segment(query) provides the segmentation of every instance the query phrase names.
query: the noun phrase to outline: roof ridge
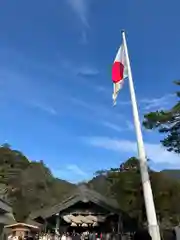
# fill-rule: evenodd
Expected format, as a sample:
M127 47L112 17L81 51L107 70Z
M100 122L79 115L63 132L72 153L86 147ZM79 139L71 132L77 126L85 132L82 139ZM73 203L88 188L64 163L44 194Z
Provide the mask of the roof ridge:
M80 189L80 191L84 191L83 190L87 193L90 193L90 197L92 197L92 195L96 195L96 198L103 200L104 202L109 204L110 202L112 206L113 205L114 205L118 206L117 201L114 199L108 196L107 198L105 195L104 195L100 193L95 190L88 187L89 186L84 185L83 188L85 189Z
M56 209L61 209L63 205L67 205L68 204L75 199L76 199L76 201L87 201L103 203L108 207L108 206L113 209L120 209L118 204L117 201L105 196L94 190L85 185L80 185L82 186L77 186L77 188L69 192L68 196L63 198L60 202L55 204L51 206L48 206L43 209L40 209L34 212L34 213L32 212L29 216L29 218L34 219L39 216L47 215L50 209L51 209L51 212L56 212ZM41 215L42 213L43 211L43 215Z

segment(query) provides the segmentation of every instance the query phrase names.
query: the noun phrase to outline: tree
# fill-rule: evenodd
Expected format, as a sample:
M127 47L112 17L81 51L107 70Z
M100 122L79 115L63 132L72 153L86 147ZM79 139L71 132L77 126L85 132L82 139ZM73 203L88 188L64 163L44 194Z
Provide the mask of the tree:
M122 163L119 171L106 170L106 175L100 175L95 177L91 182L91 188L94 184L94 189L98 188L99 189L104 189L104 193L102 191L101 193L110 197L114 197L117 201L121 209L133 218L135 219L139 226L146 224L146 214L140 173L139 168L139 163L137 158L133 157ZM173 225L179 224L180 220L180 207L176 202L180 201L180 181L171 178L163 172L156 172L149 168L149 172L152 188L158 220L161 222L161 226L166 227L170 227ZM101 184L100 188L98 186L99 178L104 181L105 188L103 188L103 183L101 180Z
M137 158L133 157L130 158L125 162L120 165L120 171L131 171L135 170L135 171L139 170L139 162Z
M160 142L167 148L168 151L173 151L176 153L180 153L180 101L177 102L177 103L172 109L168 110L164 110L153 112L148 113L143 117L145 118L143 124L145 128L150 129L158 129L159 132L165 134L165 138ZM180 96L180 92L179 90L176 94L179 99ZM180 86L180 81L176 81L175 83L179 86Z
M0 146L0 197L7 200L12 206L15 217L17 221L24 221L28 217L29 213L35 210L45 206L51 206L62 200L65 195L75 187L73 184L67 182L53 177L50 171L45 165L42 161L29 161L25 155L19 151L12 149L10 145L4 144Z
M10 192L9 190L9 198L11 199L12 205L16 219L16 220L20 221L24 221L28 217L29 213L39 209L43 207L52 206L58 203L62 200L63 196L69 192L67 191L71 191L73 185L64 181L54 178L49 169L45 165L42 160L39 162L30 162L29 166L20 173L18 178L15 178L11 185L12 187Z
M108 178L112 185L111 184L111 189L113 193L113 194L119 203L120 207L132 217L137 219L138 225L142 225L145 219L145 212L143 195L141 182L141 178L139 168L139 163L137 158L133 157L132 157L122 164L121 163L120 171L118 172L113 172L109 171Z
M145 213L144 202L142 194L141 180L139 168L139 162L137 158L133 157L128 159L128 160L121 164L119 168L110 168L109 170L105 170L97 172L95 172L100 174L91 181L91 188L94 184L95 190L100 192L104 195L115 198L119 204L121 209L133 218L135 218L139 225L141 225L145 218Z
M102 175L106 175L107 174L107 170L99 170L95 172L94 175L97 176Z

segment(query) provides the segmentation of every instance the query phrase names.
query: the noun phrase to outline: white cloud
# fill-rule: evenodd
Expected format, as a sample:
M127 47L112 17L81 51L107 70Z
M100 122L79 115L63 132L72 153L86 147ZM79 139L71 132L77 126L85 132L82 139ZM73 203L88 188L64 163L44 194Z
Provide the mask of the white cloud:
M93 105L90 104L85 101L82 100L74 97L71 97L70 100L73 104L80 106L89 110L95 111L93 110L95 110L93 106Z
M58 72L52 70L51 66L47 67L48 66L42 64L36 63L31 63L31 60L25 61L28 59L24 58L20 59L21 66L26 63L33 73L35 65L38 69L42 70L42 80L39 74L37 77L35 76L32 79L27 73L21 72L17 70L12 69L11 66L5 66L4 69L0 68L0 75L1 81L0 96L7 101L15 101L32 107L32 106L36 107L53 115L55 115L56 111L51 105L51 99L57 96L58 98L60 89L54 84L49 84L49 82L44 80L44 75L49 75L50 73L59 78ZM61 90L61 98L66 97L66 89ZM17 63L19 59L19 55L16 56ZM16 58L12 54L12 58ZM48 99L48 104L46 100L46 99ZM38 82L37 80L38 77Z
M97 106L96 107L92 104L91 103L87 103L87 102L78 98L73 97L69 99L71 100L71 102L76 105L77 105L86 109L94 112L98 111Z
M127 120L124 125L124 122L118 125L108 121L104 121L103 120L102 125L111 129L118 132L126 131L130 131L134 130L134 126L132 122L128 121Z
M87 173L84 171L78 166L74 164L70 164L66 166L67 170L68 170L77 175L78 175L82 176L87 177Z
M134 141L127 140L121 139L114 139L106 137L93 137L89 138L83 138L86 142L87 143L95 147L117 152L122 153L122 152L127 153L129 153L133 155L137 155L137 143ZM178 154L172 153L165 150L160 144L146 143L145 142L145 146L148 158L150 158L154 163L159 164L165 164L167 163L176 167L180 167L180 159Z
M144 106L144 109L147 110L160 110L165 108L166 107L170 107L170 103L171 105L173 98L176 96L173 94L169 94L162 96L163 97L148 99L144 99L140 100L140 104L141 102Z
M90 178L91 176L87 171L87 173L77 165L75 164L68 164L64 166L63 166L60 168L50 168L54 176L59 178L62 179L69 181L73 183L77 183L85 180Z
M96 68L92 66L90 65L92 64L87 64L87 65L85 64L79 65L75 62L73 62L66 60L63 59L60 64L61 64L62 71L63 69L65 72L69 71L72 75L84 77L93 77L99 74L99 70Z
M84 29L84 31L82 31L80 40L80 44L85 45L89 44L88 43L88 38L87 33Z
M108 90L108 89L103 86L99 86L101 85L97 86L96 84L95 90L98 92L104 92L108 94L111 92L109 91Z
M118 132L122 132L124 129L121 127L113 123L109 122L102 122L102 123L104 126L109 128Z
M88 44L88 39L87 30L88 30L90 26L89 27L89 22L88 18L89 14L89 5L90 1L88 0L66 0L69 5L75 14L76 14L80 21L82 26L80 39L79 43L84 45Z
M38 102L34 102L30 104L32 105L32 106L41 110L51 115L57 115L57 111L51 106L47 105L43 103Z
M130 121L126 121L127 129L131 131L134 130L134 124Z
M98 124L99 125L110 128L119 132L122 131L128 131L131 129L130 128L124 119L124 115L120 114L122 113L114 112L114 111L113 107L110 105L100 104L94 101L89 102L76 97L69 97L68 100L72 105L78 109L78 113L81 110L80 114L81 120L84 119L87 121L90 121ZM112 117L112 115L115 120L115 122L122 123L122 127L119 123L119 125L114 122L111 121ZM82 111L81 109L82 107Z
M67 0L67 1L72 9L77 15L80 19L82 23L85 27L89 27L88 18L88 0Z
M99 74L99 71L95 68L87 66L82 66L84 67L78 68L76 70L76 74L83 77L93 77Z

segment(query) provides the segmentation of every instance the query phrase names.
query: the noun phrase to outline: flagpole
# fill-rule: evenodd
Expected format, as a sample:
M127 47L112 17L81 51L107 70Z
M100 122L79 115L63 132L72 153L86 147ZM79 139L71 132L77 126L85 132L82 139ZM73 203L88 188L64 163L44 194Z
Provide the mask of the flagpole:
M155 207L153 197L151 186L149 178L147 163L147 160L144 146L142 134L141 127L138 110L135 92L130 62L129 58L127 45L125 33L126 32L122 31L122 36L124 45L124 49L126 57L126 61L128 72L129 85L131 98L133 114L134 119L134 123L136 134L137 139L138 157L139 155L140 168L142 183L144 196L144 200L146 209L146 213L147 217L149 232L152 238L152 240L160 240L160 233L156 215Z

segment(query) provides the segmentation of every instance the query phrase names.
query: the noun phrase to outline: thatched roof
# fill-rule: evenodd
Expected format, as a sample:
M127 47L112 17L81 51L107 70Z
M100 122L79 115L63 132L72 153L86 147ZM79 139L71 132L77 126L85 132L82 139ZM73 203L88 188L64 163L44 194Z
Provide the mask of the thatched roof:
M23 227L21 228L25 227L31 229L38 229L38 227L37 226L24 223L21 223L19 222L17 223L5 226L5 228L13 228L11 229L16 228Z
M16 223L16 221L12 213L3 213L5 214L1 214L0 217L0 224L11 224Z
M31 225L36 226L40 229L41 228L43 224L29 218L28 220L27 218L26 224L27 224Z
M0 212L7 213L12 212L12 209L10 205L5 201L1 198L0 199Z
M76 189L71 192L64 200L57 204L51 207L45 208L30 214L30 219L36 220L34 219L41 218L46 219L70 207L79 202L91 202L102 207L110 212L115 213L120 212L119 206L117 202L113 199L110 199L103 196L97 192L91 189L90 189L85 185L78 185Z
M0 198L0 223L3 224L12 224L16 222L16 221L13 215L11 206L5 201L4 200Z

